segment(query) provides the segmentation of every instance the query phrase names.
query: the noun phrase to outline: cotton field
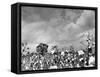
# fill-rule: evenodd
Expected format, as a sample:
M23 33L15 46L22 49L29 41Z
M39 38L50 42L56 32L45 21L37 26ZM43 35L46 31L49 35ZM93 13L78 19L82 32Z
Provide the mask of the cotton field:
M26 45L22 45L21 56L22 54L21 58L22 56L21 63L21 67L22 71L29 70L38 70L53 69L58 69L67 68L65 69L70 68L76 68L87 67L91 67L95 66L95 47L89 47L88 49L88 45L86 49L76 50L75 50L73 46L70 46L68 50L65 47L65 51L64 48L60 49L59 50L58 46L52 46L51 50L48 50L48 46L49 47L47 44L41 43L38 45L37 45L35 50L31 50L33 49L31 47L33 46Z

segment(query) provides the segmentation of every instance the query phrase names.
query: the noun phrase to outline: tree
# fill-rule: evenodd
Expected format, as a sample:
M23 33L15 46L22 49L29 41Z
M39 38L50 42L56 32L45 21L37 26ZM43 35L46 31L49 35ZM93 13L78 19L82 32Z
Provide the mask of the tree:
M43 56L49 51L46 49L48 49L48 45L43 43L41 43L36 47L36 51Z
M86 65L89 65L89 56L93 54L93 45L95 45L93 40L94 40L93 34L89 32L88 32L86 36L86 40L85 40L87 43L87 45L84 44L84 41L81 41L80 43L85 46L86 46L86 50L83 51L85 51L86 59Z

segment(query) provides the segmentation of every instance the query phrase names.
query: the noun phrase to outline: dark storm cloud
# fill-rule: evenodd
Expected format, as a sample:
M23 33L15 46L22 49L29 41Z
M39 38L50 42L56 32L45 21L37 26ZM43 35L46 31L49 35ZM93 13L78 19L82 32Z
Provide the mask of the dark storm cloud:
M46 21L52 18L57 15L57 9L56 10L53 8L48 8L34 7L22 7L22 19L27 22L32 23L30 22L42 21ZM59 8L58 10L59 11ZM58 12L58 13L59 13L59 12Z
M30 23L38 21L44 21L42 20L46 21L49 20L53 18L57 18L62 14L60 13L64 10L63 9L59 9L55 8L57 9L53 8L45 8L41 7L43 8L39 7L22 7L22 20L23 20ZM65 15L66 13L65 17L67 21L66 22L75 20L75 18L76 20L79 15L80 17L80 15L82 11L83 10L77 10L79 11L75 10L65 9Z
M61 44L64 45L69 43L67 42L75 43L75 41L78 42L78 40L77 36L81 33L90 29L93 29L95 25L95 20L94 13L93 11L85 10L81 11L83 10L78 10L68 9L64 10L64 13L62 9L48 8L41 8L37 7L39 8L33 7L35 8L31 7L23 7L22 10L22 41L27 42L31 42L38 43L43 42L51 44L51 43L55 43L61 45Z

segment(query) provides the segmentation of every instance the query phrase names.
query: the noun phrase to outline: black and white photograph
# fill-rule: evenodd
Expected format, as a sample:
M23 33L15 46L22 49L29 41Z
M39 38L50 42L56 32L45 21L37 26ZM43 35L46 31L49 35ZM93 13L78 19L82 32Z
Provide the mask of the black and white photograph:
M66 9L60 8L52 8L40 7L36 7L22 6L21 9L21 50L21 71L34 70L38 70L57 69L62 69L87 67L95 67L95 11L93 10L75 9L70 9L64 8Z
M100 22L99 23L100 17L99 13L100 11L100 0L1 0L0 5L0 21L1 19L0 26L1 24L0 33L0 77L53 77L81 77L88 77L86 76L93 77L98 77L100 74L100 53L99 55L100 51L99 52L100 46L100 40L99 42L100 36L100 24L99 26Z

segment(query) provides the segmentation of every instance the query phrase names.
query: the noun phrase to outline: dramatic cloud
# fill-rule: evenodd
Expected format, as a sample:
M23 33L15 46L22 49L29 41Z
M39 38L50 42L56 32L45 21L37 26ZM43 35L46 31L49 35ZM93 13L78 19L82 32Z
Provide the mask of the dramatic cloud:
M31 7L25 7L23 8L22 9L22 41L25 42L33 42L34 44L42 42L50 44L56 44L64 46L66 46L70 44L74 44L79 43L79 37L76 37L81 33L87 31L94 28L95 26L95 15L94 11L88 10L80 10L66 9L66 10L51 8L39 8L33 7L35 8Z

